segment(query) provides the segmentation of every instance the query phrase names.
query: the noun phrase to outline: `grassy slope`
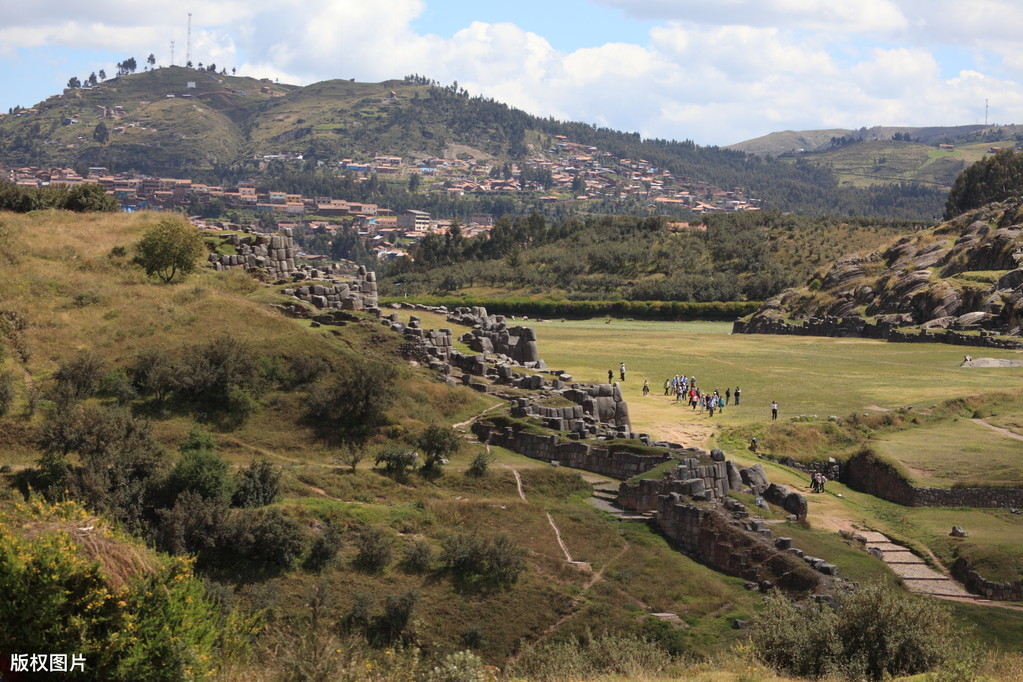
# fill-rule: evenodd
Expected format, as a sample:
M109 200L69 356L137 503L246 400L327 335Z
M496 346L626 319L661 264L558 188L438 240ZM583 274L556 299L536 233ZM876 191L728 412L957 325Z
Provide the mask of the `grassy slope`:
M354 542L348 533L340 563L319 575L298 570L273 578L217 574L218 579L238 586L238 599L254 606L271 606L281 619L301 614L309 591L322 580L332 592L333 615L341 617L360 589L382 596L413 588L421 593L416 612L425 639L443 648L458 646L460 634L470 625L483 625L486 641L482 653L495 663L533 641L561 616L572 615L553 635L639 625L648 607L682 614L691 626L687 636L694 650L710 654L739 635L729 629L732 617L748 618L759 599L737 581L700 566L676 552L642 524L624 525L604 517L586 500L588 487L574 474L499 450L489 476L481 481L463 475L480 446L467 443L438 481L416 477L401 485L374 471L369 458L352 475L334 465L333 455L307 427L295 424L303 409L301 394L277 392L264 396L259 411L240 429L215 434L222 452L238 466L261 454L285 469L283 510L313 527L332 517L351 533L366 524L387 527L398 555L413 538L426 539L438 552L442 538L455 532L507 533L528 551L528 569L512 589L476 592L458 588L442 573L410 574L394 564L377 575L353 568ZM272 312L264 305L280 297L240 272L200 272L181 284L163 286L148 281L122 258L108 256L114 246L131 246L154 215L80 215L52 213L0 216L5 232L0 273L0 308L22 312L30 323L24 335L30 358L23 364L9 347L2 365L46 391L53 371L77 350L89 349L111 366L128 362L141 350L155 347L174 351L224 332L245 338L257 354L320 354L330 362L353 353L391 360L398 338L374 323L319 330ZM421 370L405 369L391 419L414 432L433 420L452 423L480 411L492 401L466 389L452 390ZM0 464L31 465L38 456L29 443L49 404L44 400L35 416L24 416L24 386L18 381L18 399L10 416L0 420ZM589 576L567 566L544 514L548 509L559 523L574 557L591 562L595 570L606 569L603 579L586 591ZM153 422L158 436L172 452L194 422L188 414L171 414ZM529 503L521 502L508 466L521 470Z

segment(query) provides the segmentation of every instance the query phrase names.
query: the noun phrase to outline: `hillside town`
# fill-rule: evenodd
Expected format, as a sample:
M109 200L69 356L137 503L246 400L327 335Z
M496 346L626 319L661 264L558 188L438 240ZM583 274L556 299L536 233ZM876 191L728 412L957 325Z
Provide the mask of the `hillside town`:
M411 177L418 191L457 197L495 193L507 194L528 193L540 204L594 200L635 200L646 203L650 212L688 212L694 214L759 210L758 200L746 197L740 187L727 190L655 167L644 159L618 158L595 147L578 144L557 135L550 149L521 162L501 164L461 158L412 158L383 154L367 160L344 159L336 163L336 172L352 176L359 183L372 178L407 183ZM327 196L311 196L258 188L253 180L239 182L234 186L210 185L187 179L112 172L106 167L89 167L84 174L70 168L7 167L0 163L0 179L26 189L97 182L116 198L125 213L139 210L182 211L217 198L226 209L248 216L271 214L277 220L334 231L343 227L356 228L370 250L383 260L406 254L402 248L433 232L445 233L453 221L415 209L396 211L380 205ZM494 216L480 213L459 224L463 236L472 237L488 231L494 225ZM301 154L267 154L260 159L264 169L269 163L302 164ZM195 216L193 222L204 227L231 229L239 226L224 220L207 221Z

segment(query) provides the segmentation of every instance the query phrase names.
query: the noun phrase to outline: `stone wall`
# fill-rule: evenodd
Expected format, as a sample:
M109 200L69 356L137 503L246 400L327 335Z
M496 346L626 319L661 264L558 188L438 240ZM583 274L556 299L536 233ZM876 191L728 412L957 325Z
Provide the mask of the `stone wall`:
M508 449L532 458L548 462L556 462L560 465L601 474L621 481L644 473L672 457L667 449L663 454L646 456L614 451L610 448L604 448L576 441L559 442L558 435L542 435L515 430L511 427L498 427L486 421L476 421L472 427L473 433L483 442Z
M801 551L793 549L789 538L771 539L771 532L762 520L730 518L721 508L682 503L673 495L660 497L654 523L683 552L704 564L755 583L762 589L777 587L784 589L803 590L817 589L826 578L837 573L836 567L813 557L806 557Z
M1023 488L940 488L914 487L891 467L869 456L855 456L849 460L845 469L845 483L854 489L906 506L997 508L1023 507Z
M856 337L882 339L893 342L935 343L1009 349L1023 349L1023 343L1017 340L996 335L987 331L981 331L979 335L971 335L951 330L939 334L924 329L912 334L901 331L891 324L883 321L871 323L860 317L811 317L796 325L768 315L756 315L749 321L735 320L732 333L746 333L838 337Z
M354 276L344 278L339 274L332 275L323 281L316 281L298 286L283 288L282 293L293 296L299 300L309 303L319 309L362 310L377 310L378 300L375 272L367 271L364 266L360 266ZM314 268L311 273L303 273L307 276L327 274Z
M1009 582L997 583L987 580L980 576L964 558L959 557L952 566L952 574L971 590L989 599L999 601L1023 601L1023 580Z

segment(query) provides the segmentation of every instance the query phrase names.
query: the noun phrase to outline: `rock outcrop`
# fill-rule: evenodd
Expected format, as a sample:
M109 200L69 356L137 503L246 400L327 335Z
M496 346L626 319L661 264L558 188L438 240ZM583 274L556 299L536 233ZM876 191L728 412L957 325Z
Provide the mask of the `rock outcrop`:
M985 206L941 225L900 238L882 251L842 258L801 288L789 290L765 303L750 319L736 322L736 333L786 333L835 336L863 336L900 341L944 341L958 344L1014 348L1023 347L1023 324L1023 203L1010 202Z

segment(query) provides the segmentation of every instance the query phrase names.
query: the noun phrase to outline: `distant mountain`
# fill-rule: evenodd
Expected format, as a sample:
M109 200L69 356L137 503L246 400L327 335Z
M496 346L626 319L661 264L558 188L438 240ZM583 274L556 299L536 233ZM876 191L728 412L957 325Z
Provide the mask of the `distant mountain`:
M805 214L880 215L898 218L929 219L940 216L945 193L913 183L904 187L842 187L834 172L825 165L694 144L690 141L642 140L639 135L533 116L490 99L472 97L456 86L440 87L420 77L374 84L332 80L301 87L180 67L171 67L109 79L92 87L69 89L29 109L0 117L0 161L9 166L104 166L111 170L196 178L228 183L262 173L279 174L287 167L311 170L347 159L370 160L379 155L399 156L407 163L436 157L477 161L492 168L531 159L541 161L556 141L567 140L618 159L643 159L646 165L729 191L737 187L766 206ZM611 199L599 210L618 211Z
M835 129L775 132L761 137L729 145L725 148L752 153L774 155L796 152L812 152L825 151L833 147L832 140L843 138L854 138L858 141L891 141L896 134L904 135L908 133L912 141L926 145L949 144L971 144L985 141L982 137L992 141L1014 138L1023 133L1023 126L1013 125L1005 126L966 125L962 126L938 127L878 126L856 130L846 129Z

